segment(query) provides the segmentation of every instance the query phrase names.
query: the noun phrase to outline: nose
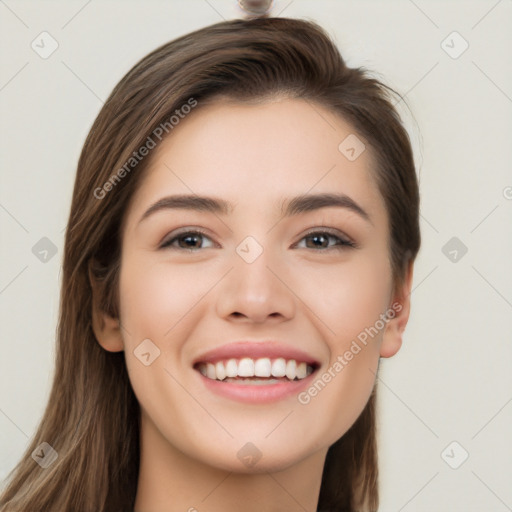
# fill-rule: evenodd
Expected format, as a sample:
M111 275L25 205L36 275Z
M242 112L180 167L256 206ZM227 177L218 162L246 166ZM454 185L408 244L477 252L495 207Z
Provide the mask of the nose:
M278 256L272 258L268 251L264 250L253 262L248 262L237 254L233 255L233 268L219 284L217 298L217 314L222 318L232 321L251 323L279 323L293 318L296 306L296 297L290 284L289 272L286 272L285 265L279 262Z

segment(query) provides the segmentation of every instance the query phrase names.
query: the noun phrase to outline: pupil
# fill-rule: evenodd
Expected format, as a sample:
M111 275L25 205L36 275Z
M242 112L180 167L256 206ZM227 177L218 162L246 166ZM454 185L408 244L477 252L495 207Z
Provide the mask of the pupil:
M188 236L183 236L182 239L183 241L187 241L185 243L190 249L191 245L187 242L189 242L192 240L196 240L200 237L197 235L186 235ZM193 242L192 241L192 247L195 247L197 244L195 246Z
M320 240L321 239L326 240L326 237L323 235L315 235L311 236L311 239L315 241L315 242ZM322 244L320 241L320 245L319 245L315 243L316 246L324 246L325 248L325 244Z

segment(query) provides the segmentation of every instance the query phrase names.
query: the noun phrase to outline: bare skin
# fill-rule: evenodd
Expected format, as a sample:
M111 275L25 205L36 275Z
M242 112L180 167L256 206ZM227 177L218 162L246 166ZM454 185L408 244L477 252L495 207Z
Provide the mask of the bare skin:
M372 175L372 156L369 147L351 162L337 147L355 129L325 108L295 99L281 99L254 105L220 101L196 109L153 152L151 165L128 209L123 227L120 287L120 320L96 313L95 333L105 351L124 351L130 380L142 409L141 460L135 512L316 511L326 450L353 425L371 395L380 357L391 357L399 350L408 318L412 267L401 290L393 290L388 247L389 229L385 206ZM243 403L211 392L192 363L204 352L236 340L270 340L301 349L320 362L314 377L330 374L329 382L320 391L287 397L271 403ZM328 206L286 217L281 214L282 201L297 195L346 194L367 213L368 219L350 207ZM162 208L141 219L150 206L163 197L179 194L209 196L233 203L229 213ZM339 371L337 364L365 328L384 324ZM148 338L161 352L148 367L143 364L133 351ZM235 249L250 235L264 251L250 264ZM262 456L254 465L246 465L239 454L244 445ZM397 303L392 319L376 322ZM189 234L196 229L204 230L204 235ZM245 246L254 253L258 245ZM340 240L356 245L339 245Z

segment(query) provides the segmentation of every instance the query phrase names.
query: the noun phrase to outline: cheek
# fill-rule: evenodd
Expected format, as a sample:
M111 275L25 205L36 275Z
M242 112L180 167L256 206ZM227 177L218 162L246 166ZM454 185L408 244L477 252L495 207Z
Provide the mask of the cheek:
M201 299L212 285L206 275L204 280L198 278L197 270L184 265L180 268L161 262L149 262L143 255L131 254L123 260L120 277L120 313L125 349L125 360L131 384L140 405L150 418L162 418L167 423L171 417L174 425L168 436L183 436L183 432L191 430L186 425L186 417L181 409L183 403L190 403L193 411L195 403L190 401L190 395L177 383L181 378L174 379L180 365L188 332L193 329L197 319L194 315L198 313ZM149 352L152 362L146 366L138 356L143 352ZM152 341L153 345L141 344L148 339ZM165 403L165 413L162 417L162 407ZM179 444L178 439L173 439L174 443ZM160 351L155 358L156 350Z
M388 260L383 252L356 255L349 263L345 264L317 269L303 273L300 277L308 305L324 326L323 330L333 358L345 351L353 340L361 333L375 324L387 309L391 285L391 269Z
M324 275L318 272L309 289L309 296L312 302L307 304L319 319L314 322L322 333L330 354L329 361L323 364L316 379L312 383L298 398L303 413L323 420L323 439L332 443L348 430L356 420L366 404L374 387L378 365L381 341L384 330L380 315L387 311L391 280L391 271L387 258L384 256L380 258L361 258L336 271L331 270ZM310 283L311 274L306 282Z
M197 272L193 271L192 267L170 265L160 262L150 265L142 259L133 258L125 263L121 270L120 283L121 320L128 331L144 337L151 338L161 341L168 337L173 329L187 314L208 290L208 279L202 280L198 278Z
M123 261L120 277L120 316L121 320L126 362L132 385L141 402L145 403L148 398L145 391L157 388L171 392L173 382L164 370L174 373L177 369L182 367L190 357L187 341L204 315L204 308L207 303L207 295L218 278L213 269L199 270L196 265L178 264L161 261L149 261L148 255L130 253ZM151 340L150 348L157 356L148 367L144 366L138 358L137 354L146 352L147 345L140 345L147 339ZM158 378L163 380L157 385Z
M352 425L362 411L368 400L374 385L378 365L381 340L384 330L380 315L387 311L391 282L391 268L385 251L377 250L353 259L349 264L340 266L338 270L332 269L324 275L319 272L315 279L316 293L311 286L310 296L314 302L310 307L322 321L322 331L330 352L330 362L324 365L310 388L299 397L299 401L308 413L316 417L322 417L328 426L324 435L333 442Z

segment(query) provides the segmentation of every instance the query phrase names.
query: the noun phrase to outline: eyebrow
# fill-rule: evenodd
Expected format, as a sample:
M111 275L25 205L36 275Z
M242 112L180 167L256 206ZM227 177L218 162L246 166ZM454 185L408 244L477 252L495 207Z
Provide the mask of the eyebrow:
M365 220L371 223L371 219L368 213L357 203L350 197L344 194L321 193L323 194L308 194L284 199L281 204L281 212L284 217L293 216L327 207L339 207L347 209L357 214ZM159 211L173 209L182 209L226 215L233 211L233 207L232 203L222 199L212 197L193 195L175 195L162 198L157 201L148 208L142 216L139 223L153 214Z

